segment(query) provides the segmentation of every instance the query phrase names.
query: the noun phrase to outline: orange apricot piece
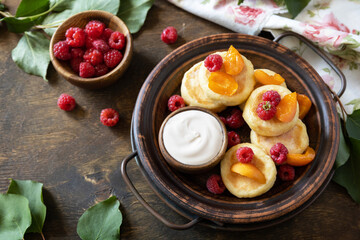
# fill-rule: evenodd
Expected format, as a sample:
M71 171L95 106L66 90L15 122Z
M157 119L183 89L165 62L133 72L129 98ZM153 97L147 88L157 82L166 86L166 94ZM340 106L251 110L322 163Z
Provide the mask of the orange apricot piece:
M234 78L230 75L226 73L217 71L219 72L213 72L210 74L208 86L213 92L217 93L222 95L231 96L236 93L236 92L238 88L238 84Z
M297 94L297 100L299 104L299 118L302 119L304 118L310 109L312 104L311 100L305 95L303 94Z
M306 153L300 154L287 154L287 161L286 159L287 164L294 166L304 166L308 164L315 159L315 151L313 148L309 147L308 147L305 152Z
M285 80L280 74L276 74L273 76L268 75L267 73L259 69L254 71L254 76L257 82L260 82L261 84L268 85L278 85L282 84Z
M276 115L275 113L276 118L282 122L288 122L292 121L295 116L297 109L297 96L296 92L294 92L292 93L287 95L283 98L277 106L276 109Z
M233 164L231 168L232 173L233 172L252 179L262 184L264 184L266 183L266 179L264 175L257 167L250 163L244 163L238 162L234 164Z
M276 85L279 85L283 83L284 81L285 83L285 80L281 75L276 73L273 77L274 77L274 83L275 81Z
M232 75L238 75L243 69L245 64L243 59L241 55L238 51L237 49L236 49L231 45L228 50L226 54L223 59L223 63L225 70L226 73Z

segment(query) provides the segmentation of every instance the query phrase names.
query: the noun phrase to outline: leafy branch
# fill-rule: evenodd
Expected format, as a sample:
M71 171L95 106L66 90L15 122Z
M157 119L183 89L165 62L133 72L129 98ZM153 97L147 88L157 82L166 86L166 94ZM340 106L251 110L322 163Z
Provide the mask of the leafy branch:
M340 140L339 147L335 163L335 174L333 180L342 186L346 188L350 196L358 203L360 203L360 135L360 110L355 110L352 114L348 115L346 111L339 98L334 94L340 106L341 111L342 115L342 124L340 130ZM356 101L353 101L349 104L355 103L356 105Z
M34 181L26 180L16 180L12 179L6 194L0 194L0 217L2 225L0 229L0 239L6 239L10 240L15 239L23 239L25 233L40 233L43 240L45 240L42 230L46 215L46 207L43 202L42 190L43 184Z
M112 196L106 200L95 205L86 210L80 218L78 222L77 228L77 232L81 239L86 240L106 239L111 240L115 240L120 238L120 227L122 223L122 215L119 209L120 204L116 197Z
M283 6L284 4L287 8L289 12L292 16L294 18L305 8L310 1L311 0L274 0L274 2L279 6Z
M136 33L144 23L148 12L153 4L154 0L39 0L35 1L31 0L22 0L14 16L7 12L0 11L0 15L4 16L0 21L5 22L9 31L17 33L22 33L23 35L18 44L12 51L12 59L17 65L27 73L43 77L46 80L47 69L50 62L49 47L50 42L49 39L56 30L57 27L69 17L77 13L88 10L101 10L109 12L119 16L127 25L131 33ZM4 10L0 4L0 10Z
M25 233L40 233L42 240L46 240L42 230L46 216L46 207L43 201L43 196L42 192L43 184L41 183L29 180L17 180L11 179L10 185L6 194L0 194L0 218L1 222L0 235L0 239L13 240L24 239ZM86 240L100 239L117 240L120 236L120 227L122 223L122 215L119 209L120 204L116 197L112 196L106 200L91 207L80 217L77 227L77 232L81 239Z

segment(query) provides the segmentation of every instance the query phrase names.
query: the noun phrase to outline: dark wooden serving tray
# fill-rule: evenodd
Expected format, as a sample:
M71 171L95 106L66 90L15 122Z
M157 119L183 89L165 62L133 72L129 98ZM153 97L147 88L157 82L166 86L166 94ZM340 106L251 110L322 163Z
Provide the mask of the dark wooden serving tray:
M326 186L329 180L339 144L339 122L334 101L331 94L316 71L303 59L292 51L277 43L260 37L238 34L219 34L195 40L184 45L174 51L162 60L149 75L139 93L133 116L131 133L133 149L136 153L131 155L125 162L137 155L137 161L144 175L152 187L164 201L186 217L191 218L199 217L217 223L218 227L226 229L226 224L236 230L251 229L271 225L289 218L311 203L321 192ZM192 65L202 60L208 55L217 51L226 51L231 44L252 62L255 68L267 68L281 74L285 78L289 89L306 95L311 99L313 106L304 120L310 138L310 146L316 150L316 158L311 164L305 167L297 168L295 182L285 182L277 181L271 190L259 197L248 199L239 199L227 192L218 196L208 192L205 183L209 175L220 170L218 166L210 172L198 175L190 175L178 172L171 168L162 157L157 140L160 127L162 122L169 113L167 109L167 101L170 96L179 92L182 76ZM249 128L243 127L241 139L243 143L249 140ZM126 177L126 162L122 168L124 178L130 186Z

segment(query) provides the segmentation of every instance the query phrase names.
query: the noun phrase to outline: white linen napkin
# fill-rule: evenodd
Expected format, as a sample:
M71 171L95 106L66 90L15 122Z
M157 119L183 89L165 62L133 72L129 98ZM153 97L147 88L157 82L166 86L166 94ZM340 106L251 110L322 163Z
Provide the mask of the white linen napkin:
M262 30L267 30L271 32L276 36L285 30L290 30L304 36L326 51L335 64L342 70L348 81L347 89L341 99L343 103L348 103L355 99L359 98L358 92L360 92L360 52L360 23L358 20L360 16L360 0L313 0L307 6L295 19L291 19L286 16L287 9L283 6L277 6L272 0L246 0L238 6L238 0L168 0L168 1L185 10L215 23L219 24L236 32L254 35L256 35ZM319 57L298 40L291 37L281 40L281 43L293 50L309 62L318 72L326 84L336 91L340 87L340 83L339 79L333 70ZM350 113L352 110L352 106L347 106L346 110Z

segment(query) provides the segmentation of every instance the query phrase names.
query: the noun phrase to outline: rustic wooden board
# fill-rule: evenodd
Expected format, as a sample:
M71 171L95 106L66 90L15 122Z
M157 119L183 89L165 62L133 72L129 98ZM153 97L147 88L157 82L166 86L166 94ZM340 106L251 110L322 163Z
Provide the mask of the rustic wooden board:
M0 106L0 192L5 192L9 183L9 178L22 179L32 179L45 183L44 201L48 208L44 231L47 240L62 240L79 239L76 233L76 224L83 211L96 202L107 198L112 193L119 197L124 218L121 233L122 239L239 239L240 235L244 239L360 239L360 206L353 202L344 189L331 182L322 195L306 210L294 218L271 228L252 232L235 233L215 230L200 226L186 231L177 231L166 228L142 207L126 187L120 175L120 160L131 152L130 137L131 116L138 93L146 77L157 63L175 48L196 38L231 31L187 13L165 1L157 0L149 13L145 24L141 31L134 35L134 56L129 68L120 81L112 87L102 90L94 91L84 90L73 86L55 72L51 66L48 76L49 82L45 82L39 77L28 75L16 66L11 59L11 50L15 47L20 36L6 31L4 26L0 24ZM150 204L162 214L179 223L187 221L168 208L151 190L135 163L131 162L129 166L130 175L139 191ZM100 110L108 107L112 107L119 110L121 124L113 128L103 127L99 121ZM73 95L79 105L74 112L66 113L57 108L56 102L59 95L64 92ZM162 29L170 25L176 26L181 37L175 45L166 45L159 40ZM19 1L5 1L13 14ZM32 234L24 239L40 239L40 235Z

